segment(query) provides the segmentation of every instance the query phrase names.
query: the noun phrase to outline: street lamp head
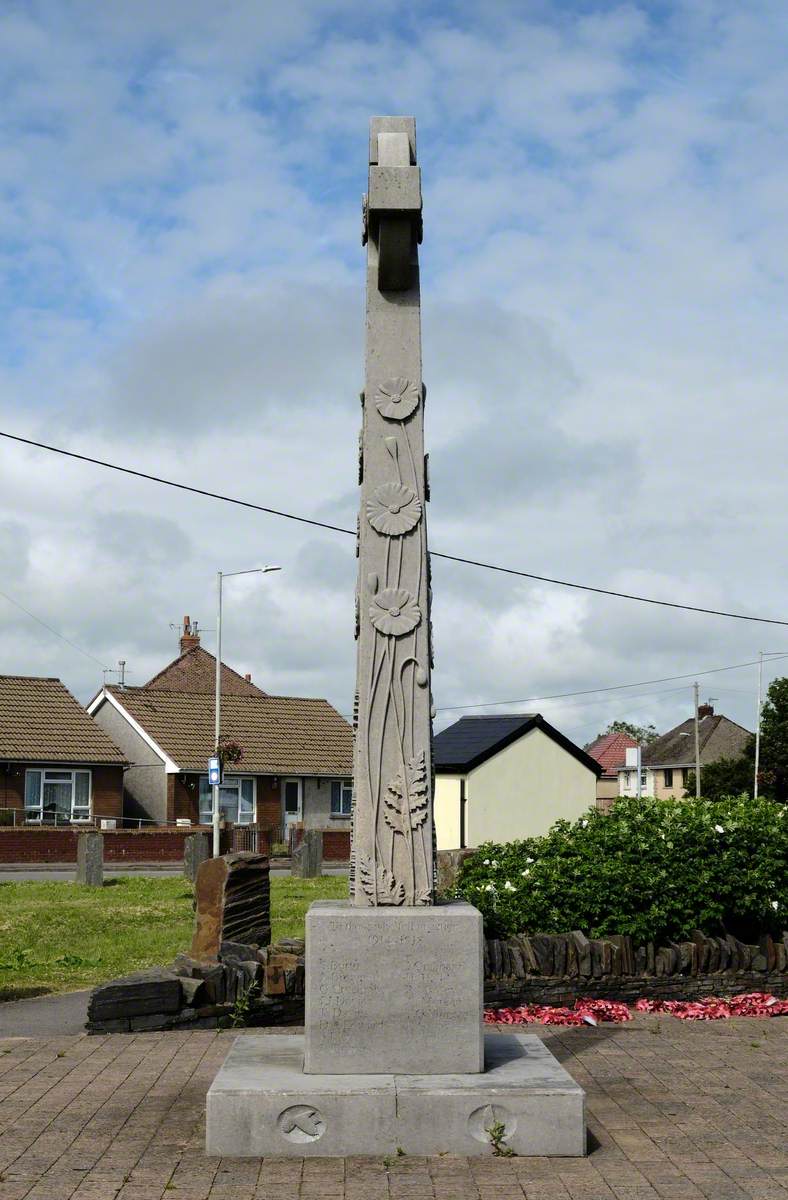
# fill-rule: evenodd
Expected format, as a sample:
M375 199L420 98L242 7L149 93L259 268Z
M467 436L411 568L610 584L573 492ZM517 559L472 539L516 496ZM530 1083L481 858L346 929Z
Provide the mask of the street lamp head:
M277 565L267 565L261 568L262 573L266 573L278 571L282 570L281 566Z

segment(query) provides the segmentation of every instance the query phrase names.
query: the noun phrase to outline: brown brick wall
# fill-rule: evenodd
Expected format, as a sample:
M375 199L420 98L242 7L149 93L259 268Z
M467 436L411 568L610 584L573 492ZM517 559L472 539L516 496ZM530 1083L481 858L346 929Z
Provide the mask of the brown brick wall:
M28 827L0 828L0 863L75 863L77 855L77 838L80 831L74 827L56 829ZM103 831L105 863L181 862L183 858L185 838L195 831L194 827L186 829L171 829L160 827L152 830L127 830Z
M95 817L119 818L123 816L123 768L119 766L111 766L103 765L90 767L92 774L93 813ZM43 763L27 763L13 764L0 768L0 809L8 808L23 812L24 804L25 772L27 768L43 768L70 770L84 768L84 764L74 763Z
M349 861L350 855L350 831L328 830L323 832L323 854L324 860L333 861Z

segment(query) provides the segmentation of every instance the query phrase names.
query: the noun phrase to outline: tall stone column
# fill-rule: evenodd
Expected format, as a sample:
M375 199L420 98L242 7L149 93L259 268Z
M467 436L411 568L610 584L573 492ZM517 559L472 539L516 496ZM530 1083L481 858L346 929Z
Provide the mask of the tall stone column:
M432 904L434 896L434 877L430 678L431 660L430 591L426 525L427 486L423 425L425 393L422 380L418 245L421 239L421 183L416 158L415 120L410 117L377 117L370 121L369 190L364 202L364 237L367 246L365 378L359 472L361 488L358 540L357 638L358 642L352 862L352 899L359 906Z

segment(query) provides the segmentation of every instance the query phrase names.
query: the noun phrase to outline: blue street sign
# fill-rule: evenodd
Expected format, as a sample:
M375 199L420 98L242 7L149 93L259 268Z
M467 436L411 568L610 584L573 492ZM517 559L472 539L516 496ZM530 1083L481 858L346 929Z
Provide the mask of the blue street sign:
M211 757L208 761L208 777L210 786L216 786L220 784L221 780L221 769L219 757Z

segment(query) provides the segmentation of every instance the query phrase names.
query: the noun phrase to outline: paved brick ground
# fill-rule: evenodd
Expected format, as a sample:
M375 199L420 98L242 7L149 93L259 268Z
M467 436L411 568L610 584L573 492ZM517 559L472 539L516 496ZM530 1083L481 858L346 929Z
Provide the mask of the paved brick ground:
M592 1150L587 1160L422 1158L335 1160L223 1160L207 1158L203 1150L205 1092L235 1035L205 1032L0 1040L0 1200L275 1200L324 1197L328 1200L620 1200L788 1199L788 1019L740 1019L703 1025L641 1015L626 1026L559 1030L535 1029L587 1091Z

